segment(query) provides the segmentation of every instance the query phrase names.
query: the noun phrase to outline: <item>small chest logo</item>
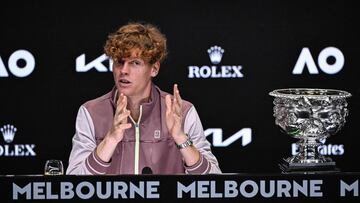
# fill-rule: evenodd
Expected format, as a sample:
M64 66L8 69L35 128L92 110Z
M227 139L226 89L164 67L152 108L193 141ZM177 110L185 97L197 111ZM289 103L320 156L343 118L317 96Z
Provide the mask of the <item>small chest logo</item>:
M154 133L154 137L155 139L159 139L160 137L160 133L161 135L160 130L155 130Z

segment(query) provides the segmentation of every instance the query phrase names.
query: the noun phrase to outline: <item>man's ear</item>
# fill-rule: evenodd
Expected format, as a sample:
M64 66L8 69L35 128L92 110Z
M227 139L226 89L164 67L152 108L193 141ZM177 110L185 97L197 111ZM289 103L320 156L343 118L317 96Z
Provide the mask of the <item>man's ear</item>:
M152 66L151 71L151 75L152 77L156 77L160 69L160 62L159 61L155 62Z

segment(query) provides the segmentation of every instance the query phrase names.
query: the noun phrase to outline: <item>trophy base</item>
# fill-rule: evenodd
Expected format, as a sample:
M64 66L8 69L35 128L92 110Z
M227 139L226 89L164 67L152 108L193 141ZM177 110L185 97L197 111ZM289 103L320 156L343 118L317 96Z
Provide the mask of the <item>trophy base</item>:
M336 167L336 163L330 159L329 160L328 162L322 163L290 163L284 159L283 159L279 166L282 171L282 173L286 174L293 173L310 174L329 173L340 172L340 170Z

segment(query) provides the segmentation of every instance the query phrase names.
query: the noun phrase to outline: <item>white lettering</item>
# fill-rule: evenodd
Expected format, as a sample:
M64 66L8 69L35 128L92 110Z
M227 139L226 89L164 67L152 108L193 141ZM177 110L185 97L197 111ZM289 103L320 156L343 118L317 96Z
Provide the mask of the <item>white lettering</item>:
M224 78L228 78L232 77L232 76L231 72L232 68L231 66L223 66L221 73L221 77Z
M209 76L213 73L212 72L210 68L211 67L206 66L202 66L200 69L200 74L202 78L206 78L211 77Z
M102 184L101 182L97 182L96 185L97 185L96 188L97 188L96 192L97 196L101 199L108 199L110 197L111 193L111 182L109 181L107 181L105 187L105 195L102 191Z
M216 181L210 181L211 186L210 187L210 191L211 189L210 193L210 197L213 198L220 198L224 195L221 193L217 193L216 190Z
M114 195L114 198L117 199L119 198L119 194L120 194L122 199L126 199L127 197L126 192L128 189L128 187L126 183L125 182L121 182L117 181L115 182L114 183L114 187L113 191Z
M93 68L100 72L108 72L108 70L112 70L112 60L109 61L109 65L108 69L103 63L105 61L110 59L104 54L90 62L91 63L86 64L85 60L85 54L82 54L76 58L76 71L79 72L86 72Z
M301 52L298 59L292 72L294 74L302 74L304 68L305 68L306 65L310 74L317 74L319 73L313 58L308 47L304 47Z
M160 184L160 182L158 181L148 181L147 184L147 198L160 198L160 194L158 192L158 188Z
M232 69L234 73L232 75L233 78L240 78L244 77L242 73L240 71L242 68L242 66L232 66Z
M26 50L18 50L16 51L10 55L8 62L8 66L9 70L14 76L19 77L25 77L31 74L33 71L35 67L35 59L33 55L28 51ZM9 77L9 75L7 71L6 70L4 63L0 57L0 77ZM18 61L20 60L24 60L25 64L25 66L23 67L19 67L18 65Z
M344 65L344 56L340 50L334 47L327 47L321 51L318 57L318 63L320 68L324 73L331 74L335 74L342 70L342 69ZM331 65L327 62L328 57L332 57L331 56L335 58L335 63Z
M275 181L271 180L270 182L269 180L269 192L267 192L265 191L266 187L266 182L265 180L261 180L260 183L260 193L263 197L268 198L272 197L274 195L275 191Z
M345 197L346 195L346 191L351 192L352 190L353 194L352 196L358 197L359 195L359 181L357 180L350 185L349 185L345 182L342 180L340 180L340 195L341 197Z
M13 156L14 155L14 151L9 149L9 145L5 145L4 148L5 146L5 156Z
M339 144L330 144L326 145L320 145L318 148L318 152L322 155L344 155L345 149L343 144L337 145ZM295 155L299 153L299 148L297 144L296 143L292 143L291 147L291 151L292 155Z
M197 197L200 198L208 198L209 196L209 192L208 188L209 184L209 181L197 181Z
M247 181L242 182L240 186L240 193L245 197L249 198L253 197L257 194L259 190L258 186L255 182L251 180L247 180ZM245 188L248 186L252 187L251 188L250 192L247 192Z
M131 182L130 183L130 188L129 186L130 192L130 198L135 198L135 193L139 195L144 198L144 183L145 182L141 181L139 182L139 186L137 186Z
M33 199L45 199L45 195L44 191L45 183L43 182L34 182L33 185Z
M13 188L12 190L13 192L13 200L18 200L19 198L18 194L26 194L26 198L27 200L31 199L31 191L32 193L31 187L31 183L29 183L25 186L22 188L17 185L14 183L12 184Z
M25 146L26 150L25 155L28 156L36 156L36 154L34 150L35 146L34 144L28 145L30 144L26 144Z
M192 182L189 186L186 186L179 182L177 182L177 198L183 198L183 192L186 193L190 192L190 194L191 198L195 198L196 187L195 186L196 182Z
M35 146L34 144L17 144L15 145L0 145L0 156L11 156L9 157L16 156L36 156L36 154L34 150Z
M158 181L139 181L138 185L134 183L130 182L129 183L116 181L97 182L94 184L90 182L84 181L79 183L74 187L73 183L69 182L60 182L59 192L54 194L52 182L37 182L29 183L25 186L21 187L13 183L13 199L16 200L20 199L23 194L23 198L30 199L34 199L38 200L43 199L51 200L58 199L71 199L75 198L86 199L94 198L103 199L107 199L111 198L118 199L120 195L122 199L128 199L126 193L128 193L129 198L136 199L137 195L143 198L151 199L160 198L160 194L158 193L160 182ZM218 194L215 192L216 196ZM192 195L195 196L195 193Z
M63 199L72 199L74 197L73 184L70 182L61 182L60 185L60 198Z
M52 183L50 182L46 182L46 199L58 199L59 197L59 195L57 194L52 194Z
M7 70L6 72L6 68L4 63L2 59L1 58L0 56L0 77L8 77L9 76Z
M345 61L343 53L337 48L335 47L328 47L323 49L320 53L318 57L318 64L319 68L325 73L328 74L335 74L342 70ZM307 67L310 74L319 74L319 72L317 68L313 58L308 47L304 47L301 52L292 72L294 74L302 74L305 67L306 66ZM335 63L331 64L329 64L327 60L330 56L335 58Z
M298 197L299 191L306 196L308 196L308 189L307 191L308 182L307 180L303 180L303 184L301 185L299 184L295 181L293 181L293 197Z
M76 190L76 194L80 197L78 198L85 199L89 199L94 195L95 191L95 189L93 185L89 182L85 181L86 182L82 182L77 185ZM83 193L83 188L87 188L88 192L89 193Z
M310 186L309 184L310 188L309 186L310 192L310 196L313 197L322 197L323 195L323 193L321 191L321 186L323 182L322 180L310 180Z
M195 66L189 66L188 69L189 67L189 71L188 78L195 78L193 77L197 78L200 78L199 67Z
M291 183L289 181L285 180L280 180L278 181L277 182L277 197L283 197L283 193L285 196L285 197L289 197L291 196L289 190L290 192L291 187Z
M188 78L240 78L244 77L242 73L241 72L242 66L230 66L226 65L222 66L218 69L218 67L216 66L212 66L210 67L205 65L199 68L198 66L188 66Z
M222 73L217 73L217 67L216 66L212 66L211 69L211 78L221 78L222 77Z
M227 198L232 198L237 196L238 194L237 186L238 186L237 182L235 181L225 181L224 186L224 193L225 191L224 197Z
M23 156L24 154L24 145L16 145L14 146L15 156Z

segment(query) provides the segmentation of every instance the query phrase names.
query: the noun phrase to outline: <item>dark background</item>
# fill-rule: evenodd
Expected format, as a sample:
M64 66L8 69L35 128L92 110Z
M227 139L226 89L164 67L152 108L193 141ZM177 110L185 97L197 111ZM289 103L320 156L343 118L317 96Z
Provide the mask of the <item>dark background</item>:
M0 56L10 77L0 77L0 127L10 123L18 129L13 142L8 144L0 137L0 145L35 144L36 157L13 157L0 156L0 174L41 174L46 159L61 159L66 167L72 145L71 140L74 134L75 120L78 109L84 102L107 93L113 87L112 72L98 72L95 68L85 72L76 72L76 58L82 54L86 54L86 64L103 54L103 47L108 34L130 21L138 21L156 24L168 38L169 56L162 65L160 73L155 82L162 89L170 92L174 83L178 83L182 97L195 105L205 128L222 128L224 140L244 128L252 128L252 143L242 147L240 139L227 147L212 147L213 153L217 156L222 172L280 172L278 164L282 158L291 156L291 143L298 141L282 133L274 123L272 98L267 94L274 89L293 87L310 87L340 89L348 91L354 95L348 100L350 113L347 122L341 131L327 140L326 144L344 145L344 154L331 156L342 171L360 171L359 145L358 130L360 112L359 107L360 96L359 85L359 17L358 7L351 1L261 1L257 0L235 1L70 1L14 1L1 1L0 12ZM207 49L215 45L221 46L225 50L221 63L217 65L241 65L244 78L188 78L188 66L211 66ZM20 49L25 49L34 55L36 64L33 72L28 77L16 77L9 72L8 61L10 55ZM327 74L321 71L317 63L318 54L327 47L337 47L345 56L345 63L341 71L336 74ZM307 68L299 75L293 75L292 71L303 47L309 48L320 74L310 74ZM334 63L334 57L328 57L329 64ZM19 60L17 65L24 66L24 61Z

